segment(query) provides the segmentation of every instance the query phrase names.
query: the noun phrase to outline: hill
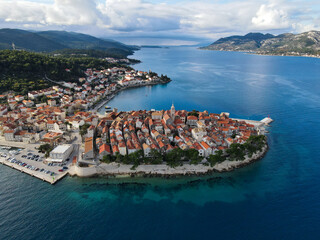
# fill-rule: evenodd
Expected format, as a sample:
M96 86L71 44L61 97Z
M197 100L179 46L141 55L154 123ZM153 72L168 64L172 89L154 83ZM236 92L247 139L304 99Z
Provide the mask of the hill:
M16 49L32 51L39 52L49 52L66 49L92 49L105 51L106 54L110 53L110 55L115 54L119 54L119 57L126 57L132 54L137 48L123 44L119 42L111 40L107 40L94 37L89 35L71 32L61 31L51 31L33 32L17 29L0 29L0 49L12 49L12 43L16 44L15 45Z
M135 49L134 47L126 45L116 41L112 40L107 40L101 39L88 35L79 33L62 31L45 31L41 32L38 32L37 34L50 40L61 43L69 48L76 49L101 49L99 50L106 49L120 49L128 51Z
M48 51L48 52L52 51L66 48L67 47L63 45L58 42L56 42L41 36L39 34L27 31L16 29L0 29L0 49L12 49L12 43L14 43L18 49L22 49L34 51L39 52Z
M226 51L242 51L255 52L259 54L265 54L288 55L309 55L320 56L320 31L310 31L305 33L297 34L288 33L275 36L271 34L254 33L250 33L244 36L233 36L220 39L210 45L206 47L202 47L201 49L213 50Z
M56 81L65 81L78 82L78 77L84 77L84 70L91 68L101 69L120 65L116 64L112 64L100 59L91 57L54 57L47 54L13 50L0 50L0 93L8 91L14 91L20 94L26 94L28 91L42 89L52 85L52 83L44 80L45 75ZM65 69L69 69L71 71L66 71Z

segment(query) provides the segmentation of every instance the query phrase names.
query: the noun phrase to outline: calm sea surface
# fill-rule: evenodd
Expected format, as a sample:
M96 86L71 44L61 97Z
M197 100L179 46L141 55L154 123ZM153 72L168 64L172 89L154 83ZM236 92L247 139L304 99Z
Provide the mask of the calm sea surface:
M229 173L217 174L203 178L184 178L171 180L159 179L139 179L119 180L66 178L54 186L48 184L4 166L0 165L0 239L256 239L320 239L320 79L320 59L293 57L259 56L239 53L206 51L183 47L156 49L143 49L135 53L133 57L144 61L134 67L140 70L149 70L168 75L174 81L165 85L132 89L121 93L107 104L120 110L145 109L169 109L173 101L176 109L199 110L207 110L211 112L229 111L232 117L260 120L269 114L275 121L269 129L269 139L270 149L264 159L245 168Z

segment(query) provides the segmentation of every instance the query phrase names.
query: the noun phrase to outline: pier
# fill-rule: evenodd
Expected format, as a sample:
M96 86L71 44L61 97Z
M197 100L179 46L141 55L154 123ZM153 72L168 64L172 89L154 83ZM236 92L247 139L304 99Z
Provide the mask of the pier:
M47 182L51 184L54 184L60 180L68 174L68 171L63 172L55 175L56 176L52 176L48 174L43 173L45 172L36 171L29 169L14 163L12 163L8 161L1 157L0 159L0 163L7 166L15 169L21 172L28 174L41 180Z
M270 123L274 121L274 120L269 117L267 117L261 120L262 121L253 120L243 119L231 118L231 119L239 121L245 121L246 123L254 125L256 127L262 127L269 124Z

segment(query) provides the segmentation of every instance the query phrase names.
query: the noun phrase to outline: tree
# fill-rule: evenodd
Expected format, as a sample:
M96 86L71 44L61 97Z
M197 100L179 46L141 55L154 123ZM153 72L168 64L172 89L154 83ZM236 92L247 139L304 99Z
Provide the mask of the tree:
M140 165L144 161L144 157L143 150L139 150L137 151L136 151L128 155L129 158L131 163L132 164L136 167Z
M195 164L195 165L200 163L203 159L203 157L199 156L199 152L195 149L189 149L185 151L186 157L186 158L191 161L190 162L191 164Z
M45 153L45 152L50 150L51 149L52 149L51 145L47 143L45 144L43 144L39 146L38 150L43 153Z
M215 164L223 162L226 159L224 155L223 157L223 153L222 150L218 150L214 155L210 155L207 160L208 160L208 163L209 161L211 167L213 167Z
M149 160L149 163L154 164L161 164L163 161L163 155L158 151L154 149L152 149L150 153L150 156L148 160Z
M40 100L42 104L43 103L46 103L48 99L48 97L46 96L42 96Z
M120 153L116 153L116 162L121 163L123 161L123 157Z
M180 165L182 165L182 161L184 160L185 156L185 154L183 150L179 148L175 148L165 156L165 159L167 163L170 167L176 167Z
M226 152L229 156L229 158L231 161L236 160L244 160L245 158L245 149L243 145L241 144L234 143L229 146L231 147L227 149Z
M114 161L115 160L113 156L109 155L104 155L102 159L101 158L101 162L108 163L110 163Z
M81 137L82 137L87 134L87 131L90 126L89 124L85 123L85 124L79 127L80 131L80 133Z
M50 153L53 149L53 146L49 144L43 144L39 146L38 150L43 153L45 153L45 158L49 157Z
M188 115L189 116L194 116L198 117L199 116L198 111L194 110L191 111L193 112L189 112Z

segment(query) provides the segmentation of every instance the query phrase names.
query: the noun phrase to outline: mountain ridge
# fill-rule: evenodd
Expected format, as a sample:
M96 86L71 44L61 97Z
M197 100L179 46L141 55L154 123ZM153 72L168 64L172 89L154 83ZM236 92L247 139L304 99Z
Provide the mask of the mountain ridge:
M64 49L80 49L111 50L118 50L122 53L128 56L132 54L133 50L137 50L137 48L133 46L126 45L122 43L112 40L107 40L99 38L89 35L80 33L63 31L43 31L37 32L18 29L2 28L4 29L0 29L0 49L12 49L12 44L13 42L16 48L17 49L38 52L51 52Z
M253 33L249 33L243 36L236 35L219 39L213 43L205 47L201 47L200 49L212 50L225 51L239 51L254 52L258 54L264 54L287 55L311 55L320 56L320 31L308 31L300 34L284 33L276 36L271 34Z

